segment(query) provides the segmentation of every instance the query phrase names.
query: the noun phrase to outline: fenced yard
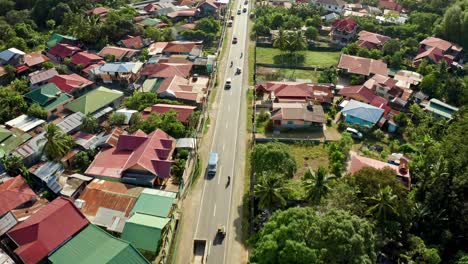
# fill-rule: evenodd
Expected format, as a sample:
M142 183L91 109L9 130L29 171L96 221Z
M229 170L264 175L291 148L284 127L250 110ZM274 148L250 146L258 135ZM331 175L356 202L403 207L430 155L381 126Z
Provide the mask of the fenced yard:
M257 58L256 63L272 64L298 66L314 67L323 68L337 65L340 57L340 52L336 51L310 51L310 50L298 52L296 55L283 52L275 48L257 47L256 54Z

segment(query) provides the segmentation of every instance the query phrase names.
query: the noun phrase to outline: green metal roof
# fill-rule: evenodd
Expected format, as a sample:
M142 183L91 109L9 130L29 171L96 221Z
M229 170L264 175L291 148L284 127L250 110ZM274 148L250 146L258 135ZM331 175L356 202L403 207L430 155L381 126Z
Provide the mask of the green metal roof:
M31 138L31 137L32 136L27 133L22 134L16 133L15 133L4 128L0 127L0 158L1 158L5 155L7 155L12 151Z
M126 221L124 229L122 235L122 239L129 241L133 245L137 248L152 252L155 252L161 239L161 233L165 226L169 223L170 219L166 218L149 215L139 213L135 213Z
M32 101L37 103L47 111L52 110L59 106L63 104L67 101L72 98L72 96L62 91L53 83L48 83L24 95L24 97Z
M50 48L61 42L64 39L72 40L73 41L78 39L76 38L71 36L63 35L55 33L48 39L47 43L47 47Z
M144 26L154 26L160 23L160 20L151 18L147 18L145 19L140 22L138 22Z
M459 110L458 108L447 104L437 99L432 99L430 100L428 106L427 104L426 110L427 110L445 118L452 119L452 115L457 111Z
M149 264L150 262L143 257L139 251L128 242L114 237L95 225L90 224L74 237L63 245L51 255L50 254L49 259L52 263L83 264L105 263L110 264Z
M69 103L65 105L65 109L66 108L74 112L80 112L84 114L93 113L101 108L106 106L110 104L119 98L123 97L123 93L119 91L106 88L101 86L101 87L91 91Z
M131 214L136 213L141 213L150 215L163 217L167 217L169 213L175 198L177 194L173 192L169 192L160 190L145 188L141 194L131 212Z
M157 78L153 78L151 79L147 79L143 82L142 87L142 91L145 92L156 92L162 82Z

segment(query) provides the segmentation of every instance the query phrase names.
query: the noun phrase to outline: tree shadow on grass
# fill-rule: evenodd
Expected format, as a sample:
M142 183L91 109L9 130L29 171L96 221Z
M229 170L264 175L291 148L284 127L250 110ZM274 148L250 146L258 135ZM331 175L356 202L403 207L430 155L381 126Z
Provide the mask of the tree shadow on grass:
M275 55L273 58L274 64L285 65L294 65L301 66L304 64L305 60L305 55L300 53L290 54L292 53L282 53L284 54Z

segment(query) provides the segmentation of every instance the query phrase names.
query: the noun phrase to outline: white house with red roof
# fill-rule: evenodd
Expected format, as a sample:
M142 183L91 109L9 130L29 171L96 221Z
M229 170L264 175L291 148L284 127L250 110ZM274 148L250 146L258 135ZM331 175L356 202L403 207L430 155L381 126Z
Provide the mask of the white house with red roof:
M261 84L257 86L257 91L267 93L268 99L274 102L297 102L304 103L311 100L315 101L322 104L330 104L333 99L333 95L331 91L329 86L323 85L315 85L303 82L295 82L274 81Z
M358 40L357 42L359 46L363 48L374 49L378 49L382 48L385 43L391 39L391 38L386 36L375 33L363 30L358 33Z
M443 60L445 60L449 66L450 65L458 60L463 49L462 47L458 45L442 39L434 37L428 37L420 42L418 55L414 58L413 63L415 65L419 65L423 59L436 64Z
M357 30L359 26L357 22L355 22L352 18L348 17L347 17L343 19L337 20L332 23L331 40L334 44L341 45L345 45L351 42L355 37L357 33Z
M71 57L71 62L75 65L82 65L84 69L85 68L92 64L98 64L104 61L105 60L101 57L95 54L87 52L78 52Z
M198 77L196 82L200 82L198 84L192 82L192 80L181 77L177 75L172 77L167 78L162 82L157 90L158 96L162 98L175 99L186 103L193 104L199 104L203 102L207 88L207 82L204 82L209 78Z
M387 64L381 60L377 60L366 58L361 57L342 54L339 61L338 68L347 73L363 75L370 77L376 74L379 74L384 76L388 76L388 71Z
M172 156L176 144L176 140L163 131L158 129L150 134L147 134L140 130L132 134L127 134L122 130L116 129L106 142L107 147L103 148L96 156L94 160L85 172L86 175L103 178L109 178L131 184L149 186L162 185L171 177Z
M58 43L58 44L49 49L47 53L47 56L52 59L59 62L63 62L64 59L72 57L75 53L81 52L81 48L67 44L63 43Z
M56 75L49 80L49 83L53 83L62 91L75 96L82 94L86 91L94 82L87 79L77 74L70 74L66 75Z

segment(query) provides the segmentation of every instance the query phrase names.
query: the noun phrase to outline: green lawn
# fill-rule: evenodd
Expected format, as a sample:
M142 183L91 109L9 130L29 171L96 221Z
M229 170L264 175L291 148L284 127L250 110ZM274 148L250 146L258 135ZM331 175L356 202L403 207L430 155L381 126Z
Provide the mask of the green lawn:
M297 69L274 68L263 68L262 72L269 71L272 73L270 74L257 73L258 80L265 81L280 81L284 79L307 79L313 81L311 82L317 83L320 75L320 71L305 70Z
M297 167L296 177L302 177L304 173L308 167L312 168L313 170L317 170L321 166L327 168L329 164L328 157L328 153L325 144L291 144L290 146L291 152L294 157L296 161Z
M271 48L257 47L257 63L278 64L295 64L296 58L298 62L297 65L303 66L307 66L328 67L332 66L337 65L338 61L340 57L340 52L329 52L307 51L302 51L297 54L297 58L286 53L282 53L279 49Z

